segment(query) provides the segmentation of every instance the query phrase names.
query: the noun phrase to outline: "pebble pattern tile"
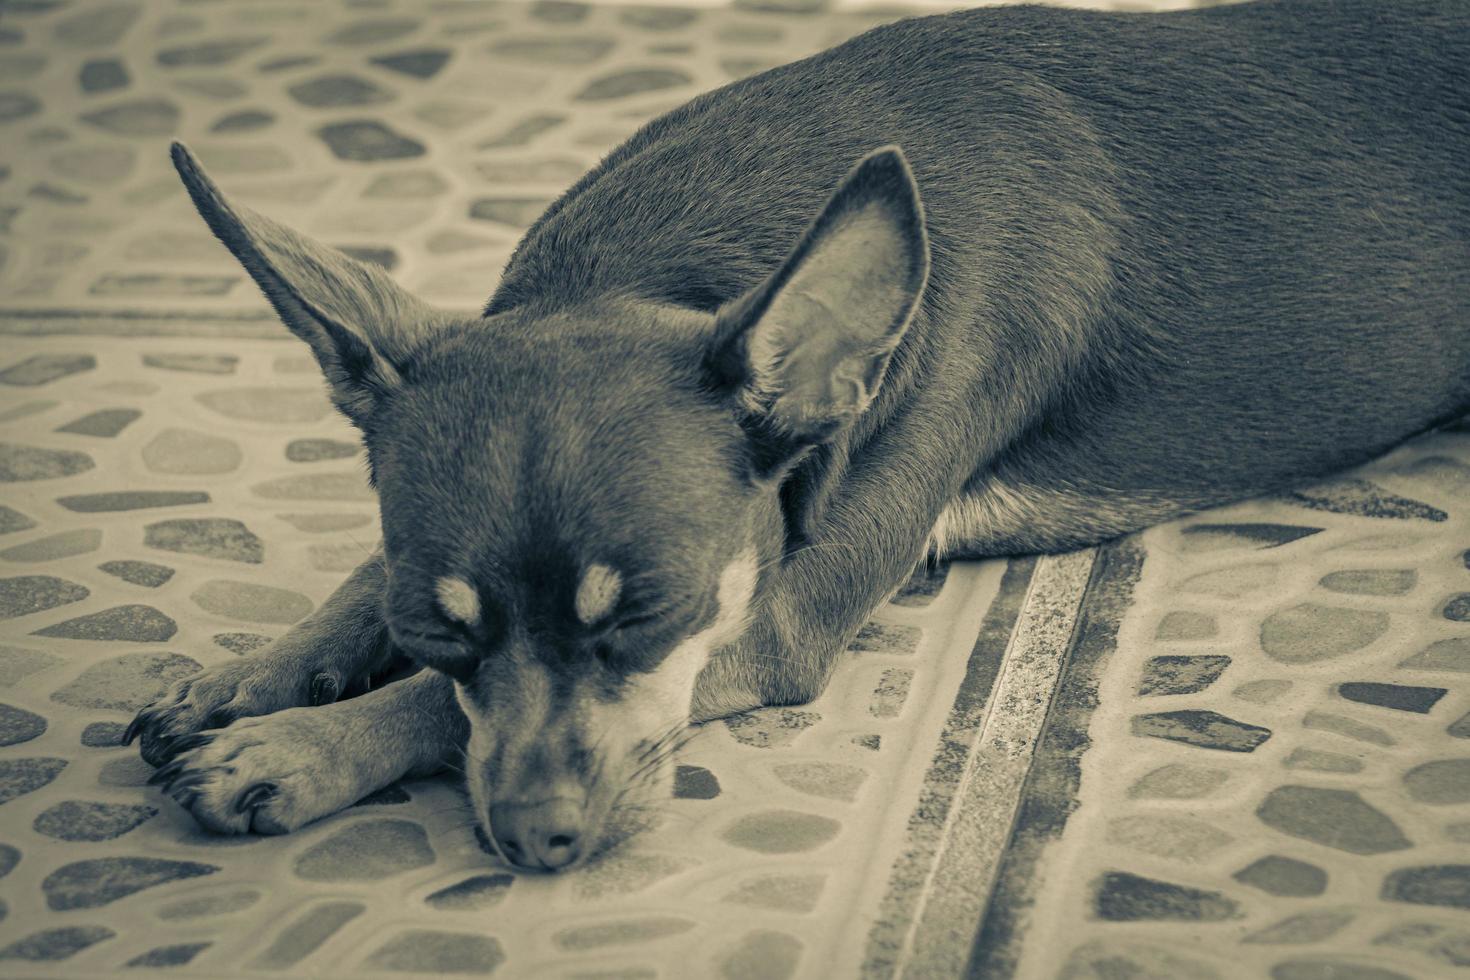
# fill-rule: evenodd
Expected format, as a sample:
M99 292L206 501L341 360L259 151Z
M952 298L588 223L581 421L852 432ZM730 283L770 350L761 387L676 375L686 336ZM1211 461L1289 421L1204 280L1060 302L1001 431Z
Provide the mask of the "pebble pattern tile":
M1423 438L1354 473L1282 499L1249 502L1142 533L1143 571L1120 627L1116 651L1098 672L1097 705L1082 736L1091 746L1082 757L1079 807L1036 865L1035 907L1025 918L1017 976L1080 978L1404 978L1456 976L1470 964L1470 694L1470 638L1460 612L1470 576L1470 434L1450 430Z

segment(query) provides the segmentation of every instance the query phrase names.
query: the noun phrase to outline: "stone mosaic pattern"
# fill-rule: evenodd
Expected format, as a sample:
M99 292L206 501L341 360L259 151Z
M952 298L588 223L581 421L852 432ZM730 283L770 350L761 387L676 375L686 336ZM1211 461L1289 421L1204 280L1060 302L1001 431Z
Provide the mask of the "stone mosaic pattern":
M1470 966L1470 662L1470 428L1461 425L1412 443L1358 472L1279 499L1254 501L1147 531L1138 540L1147 555L1114 652L1096 673L1098 703L1084 734L1079 807L1034 868L1039 885L1021 937L1018 976L1085 978L1139 977L1370 980L1457 976Z
M167 141L184 138L237 202L287 217L297 228L392 270L402 283L447 306L474 307L484 301L519 234L559 192L644 121L712 87L832 45L897 14L827 13L801 0L758 0L743 10L591 7L561 0L524 4L463 0L433 3L243 3L216 5L111 0L89 4L7 3L0 47L0 137L11 149L0 168L0 313L41 312L54 324L60 311L225 312L261 330L276 330L254 288L195 215L167 160ZM65 364L20 368L13 381L36 383ZM37 318L22 315L9 329L33 329ZM127 330L126 322L87 323L93 329ZM174 363L174 370L211 370L207 364ZM116 415L81 424L123 424Z
M833 956L860 954L862 886L885 882L945 710L953 699L1001 565L955 567L918 580L864 629L830 691L813 706L770 710L708 727L683 754L674 799L651 831L597 864L573 875L516 877L480 848L459 790L448 777L394 787L288 838L221 838L204 833L172 802L142 784L149 768L116 741L132 713L180 675L246 653L310 611L376 541L376 517L351 428L323 410L325 396L301 369L306 349L290 339L15 338L0 369L44 382L0 386L0 441L42 461L64 452L86 459L86 468L13 477L4 484L9 526L0 543L0 975L174 967L213 976L242 968L356 975L363 971L445 970L522 975L615 969L636 977L690 962L712 976L820 976ZM74 421L104 412L133 412L132 423L114 433L77 432Z

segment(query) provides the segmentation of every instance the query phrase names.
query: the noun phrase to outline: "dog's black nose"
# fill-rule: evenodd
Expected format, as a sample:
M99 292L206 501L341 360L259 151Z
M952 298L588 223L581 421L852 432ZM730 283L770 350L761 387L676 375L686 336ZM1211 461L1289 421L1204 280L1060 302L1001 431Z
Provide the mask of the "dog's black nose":
M490 830L506 859L520 868L554 871L572 865L582 854L583 824L583 807L575 801L562 797L536 803L497 803L491 806L489 813Z

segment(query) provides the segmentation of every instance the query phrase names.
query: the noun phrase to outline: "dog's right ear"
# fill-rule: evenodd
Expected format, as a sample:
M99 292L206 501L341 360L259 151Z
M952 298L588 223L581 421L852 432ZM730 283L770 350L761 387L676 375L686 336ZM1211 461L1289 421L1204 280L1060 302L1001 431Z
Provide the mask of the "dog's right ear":
M439 322L441 315L399 287L382 271L296 233L266 217L229 204L190 151L177 141L171 148L172 161L199 212L218 239L232 252L262 291L288 328L310 346L329 384L334 402L360 428L366 424L376 404L401 383L399 369L416 338Z

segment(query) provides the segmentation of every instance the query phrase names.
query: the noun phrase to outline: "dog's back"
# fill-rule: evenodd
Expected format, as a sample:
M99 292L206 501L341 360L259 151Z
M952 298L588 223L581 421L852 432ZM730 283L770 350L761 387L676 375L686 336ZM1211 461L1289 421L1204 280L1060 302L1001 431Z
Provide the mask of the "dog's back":
M1456 0L1284 0L1161 15L1112 14L1025 7L980 9L882 27L829 52L714 91L650 124L568 192L528 233L489 306L492 312L530 303L558 305L620 291L712 310L752 286L775 267L852 160L884 142L903 145L924 195L934 263L925 304L909 341L911 362L945 364L933 383L956 397L1005 401L1013 363L1041 364L1055 389L1020 399L1045 408L1045 425L1014 442L1002 464L1022 483L1155 493L1197 505L1232 498L1361 460L1470 403L1470 5Z

